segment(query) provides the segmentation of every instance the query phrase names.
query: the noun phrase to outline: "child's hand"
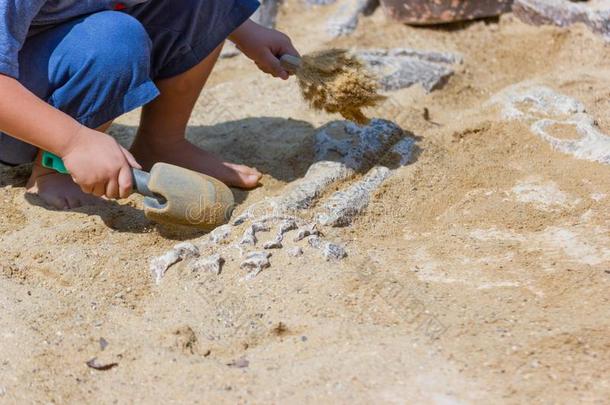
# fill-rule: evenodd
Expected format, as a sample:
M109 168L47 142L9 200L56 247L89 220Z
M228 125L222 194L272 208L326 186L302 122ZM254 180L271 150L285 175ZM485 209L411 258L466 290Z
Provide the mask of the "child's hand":
M62 157L65 165L74 180L81 188L83 192L95 195L99 197L104 196L111 198L124 198L130 195L132 191L132 176L131 167L141 168L129 151L119 145L115 139L108 135L82 126L79 131L71 140Z
M293 46L289 37L278 31L266 28L253 22L254 21L248 20L234 32L231 34L230 38L245 55L256 63L260 70L271 75L287 80L291 73L281 67L279 58L286 53L295 56L299 56L298 52Z

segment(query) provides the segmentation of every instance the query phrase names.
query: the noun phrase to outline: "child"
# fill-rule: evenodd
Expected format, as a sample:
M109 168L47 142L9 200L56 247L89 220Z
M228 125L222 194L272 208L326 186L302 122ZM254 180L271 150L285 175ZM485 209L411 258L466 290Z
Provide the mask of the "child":
M132 186L131 167L149 169L155 163L161 161L181 166L213 176L234 187L254 188L262 175L256 169L225 162L185 140L184 135L194 105L219 56L224 40L228 38L263 71L286 80L290 74L280 66L278 58L284 54L298 55L289 38L283 34L256 24L248 19L260 4L255 0L124 0L120 2L108 0L0 0L0 162L14 165L34 161L33 171L27 185L27 192L38 194L47 204L60 209L73 208L98 201L97 197L124 198L130 194ZM116 117L143 105L139 130L130 151L125 150L111 137L104 133ZM41 150L49 151L63 158L70 175L56 173L40 165Z

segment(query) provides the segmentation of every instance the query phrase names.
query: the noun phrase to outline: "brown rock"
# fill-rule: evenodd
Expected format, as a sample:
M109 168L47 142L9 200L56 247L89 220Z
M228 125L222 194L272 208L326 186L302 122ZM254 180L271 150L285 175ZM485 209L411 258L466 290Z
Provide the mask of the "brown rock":
M510 11L513 0L435 0L431 1L421 0L381 0L381 4L387 16L397 21L413 25L426 25L446 23L495 16Z
M602 0L582 2L573 2L566 0L515 0L513 7L513 13L523 21L529 24L537 25L550 24L565 27L577 23L584 23L593 31L604 36L606 39L610 40L610 1L606 0Z

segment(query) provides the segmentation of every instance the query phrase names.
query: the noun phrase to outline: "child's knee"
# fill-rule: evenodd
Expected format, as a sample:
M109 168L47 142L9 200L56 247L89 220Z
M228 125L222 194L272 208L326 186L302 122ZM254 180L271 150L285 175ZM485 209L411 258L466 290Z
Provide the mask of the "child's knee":
M150 67L151 47L151 41L145 29L137 19L120 12L109 11L94 14L87 18L88 34L82 44L88 48L85 52L86 56L82 61L85 65L85 69L103 78L108 79L118 78L122 76L131 77L139 75L134 70L147 73Z
M158 95L158 91L151 81L150 72L152 47L150 39L145 29L138 20L124 13L111 11L92 14L77 23L64 38L61 46L57 48L49 62L50 70L50 95L47 100L50 104L76 118L86 125L95 127L149 101Z

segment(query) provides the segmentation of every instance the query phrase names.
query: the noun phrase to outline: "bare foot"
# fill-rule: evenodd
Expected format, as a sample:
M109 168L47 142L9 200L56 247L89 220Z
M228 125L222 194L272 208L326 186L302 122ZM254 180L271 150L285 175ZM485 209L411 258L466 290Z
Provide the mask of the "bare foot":
M94 196L84 193L69 175L58 173L50 169L45 168L37 164L34 164L31 175L26 186L26 192L32 194L36 194L47 204L57 209L66 210L88 205L95 205L100 204L103 200Z
M145 170L149 170L156 162L165 162L200 172L215 178L230 186L248 189L256 187L262 175L257 169L246 166L225 162L212 153L199 148L184 139L157 145L136 139L130 151Z

